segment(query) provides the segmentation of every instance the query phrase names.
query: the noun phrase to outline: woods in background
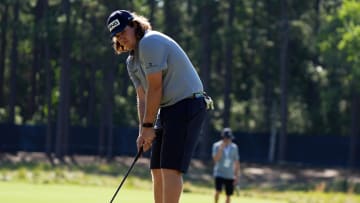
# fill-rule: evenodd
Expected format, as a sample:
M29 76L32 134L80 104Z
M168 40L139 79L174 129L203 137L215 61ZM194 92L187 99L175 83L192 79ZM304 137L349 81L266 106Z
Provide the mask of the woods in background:
M0 6L0 122L20 125L48 124L47 143L54 139L58 144L54 152L60 156L67 153L66 144L69 136L68 127L74 125L99 127L99 143L112 139L112 129L114 125L137 126L137 116L135 106L131 105L135 99L135 92L128 78L124 61L125 55L114 57L111 40L105 25L107 15L114 9L125 9L134 11L149 18L155 30L163 31L178 41L189 55L200 74L206 90L215 100L216 108L205 122L204 133L230 125L234 131L270 133L272 129L278 129L280 137L278 159L286 159L286 138L289 133L316 135L327 134L351 137L352 143L349 150L350 161L355 160L359 143L360 85L360 2L356 0L299 1L277 0L250 1L246 0L205 0L201 1L159 0L118 1L60 0L2 0ZM211 142L202 142L205 154ZM56 123L56 135L51 135L53 124Z

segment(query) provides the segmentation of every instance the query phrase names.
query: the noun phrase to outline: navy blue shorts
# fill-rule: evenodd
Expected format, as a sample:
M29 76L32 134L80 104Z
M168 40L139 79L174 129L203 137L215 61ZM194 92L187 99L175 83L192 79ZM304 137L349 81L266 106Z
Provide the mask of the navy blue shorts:
M225 187L225 191L227 196L231 196L233 194L234 188L234 179L227 179L220 177L215 177L215 187L216 191L221 192L224 185Z
M196 98L192 99L184 99L173 105L166 107L161 107L160 112L159 119L156 125L161 127L155 130L156 132L156 137L152 145L150 167L152 169L173 169L185 173L187 172L189 165L199 137L202 124L206 114L206 106L204 98Z

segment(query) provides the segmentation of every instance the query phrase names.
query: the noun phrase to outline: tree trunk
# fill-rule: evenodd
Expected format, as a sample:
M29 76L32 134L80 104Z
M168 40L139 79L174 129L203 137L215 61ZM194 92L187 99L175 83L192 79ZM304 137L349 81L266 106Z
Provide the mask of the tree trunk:
M200 71L200 75L204 86L204 90L210 94L209 89L210 74L211 62L211 35L210 24L211 24L210 20L212 15L210 8L211 4L207 1L206 3L203 3L201 10L202 11L201 26L202 37L201 38L201 48ZM211 144L211 139L209 139L209 133L210 115L208 114L205 119L202 130L201 136L199 142L199 153L200 159L205 160L209 159L209 148Z
M164 16L165 22L164 20L165 29L165 33L173 38L177 41L179 42L180 40L182 28L182 23L180 20L179 16L181 16L181 12L179 10L179 4L178 0L165 0L164 3Z
M87 113L86 118L88 127L89 126L94 126L95 124L95 115L96 103L95 105L96 99L96 68L98 65L98 63L93 63L90 61L88 65L89 67L90 65L90 71L89 88L89 92L87 108ZM97 34L96 25L96 19L94 16L91 18L92 32L94 36Z
M37 0L36 5L34 11L34 17L33 38L33 52L32 50L33 58L32 68L31 70L30 85L31 89L30 96L26 113L24 116L25 120L30 119L35 111L37 105L35 99L36 101L37 91L37 79L36 77L39 71L40 61L41 57L42 58L40 50L41 44L40 36L41 30L41 20L43 16L44 4L44 0Z
M63 0L62 3L63 9L66 19L63 29L62 35L61 54L61 69L60 90L60 94L58 110L57 132L56 139L56 156L61 159L67 154L68 147L67 145L69 129L69 85L70 81L69 77L70 67L70 4L69 0Z
M149 20L151 23L154 28L156 24L155 14L156 6L156 2L157 4L156 0L148 0L148 3L150 11Z
M87 120L87 124L88 126L92 126L95 125L95 121L94 117L96 105L95 104L95 95L96 91L95 80L95 76L96 72L95 65L91 64L90 65L90 73L89 92L88 101Z
M225 39L225 76L224 97L224 106L223 123L223 127L227 127L230 125L230 121L231 103L230 97L232 82L233 52L233 34L234 36L233 29L234 25L233 24L235 12L235 0L229 0L228 14L228 18L226 24L225 23L226 28Z
M115 64L110 68L105 68L104 74L103 85L104 88L102 100L101 115L101 119L99 137L99 143L98 154L101 158L102 157L106 156L107 160L111 159L113 155L113 121L112 117L113 101L113 92L114 86L113 88L114 80L114 70L112 67L115 67Z
M50 62L50 50L49 46L50 40L49 38L50 34L50 26L48 8L48 0L44 0L44 15L46 19L45 22L45 30L46 34L44 38L43 37L44 53L44 62L46 78L46 104L48 112L47 113L47 118L46 139L46 144L45 149L46 147L46 153L52 163L51 153L52 155L53 149L52 145L53 147L52 141L53 143L52 128L52 108L53 110L51 99L52 82L53 80Z
M315 7L316 18L315 19L315 29L314 29L316 34L318 34L320 29L320 20L321 22L320 7L322 2L321 1L323 0L316 0L315 3L314 7Z
M104 90L102 93L102 97L100 113L100 120L99 129L98 146L98 157L104 157L105 149L106 143L105 145L106 126L105 128L106 120L105 122L106 117L105 104L105 99ZM103 81L104 86L105 88L105 81Z
M321 109L321 97L320 99L321 91L321 87L319 86L319 82L315 81L309 81L307 85L305 85L306 91L305 99L307 104L311 123L313 124L309 130L309 133L317 134L322 133L327 133L322 131L322 129L326 129L325 123L323 122L322 115L321 111L318 110ZM320 20L321 22L320 6L321 0L316 0L315 3L314 7L315 13L314 21L315 21L313 30L315 39L318 38L319 32ZM314 47L315 53L314 52L313 62L314 66L318 66L319 64L319 53L320 53L318 44L315 44L310 46Z
M9 6L7 2L4 2L3 5L3 13L1 16L1 33L0 40L1 45L0 50L0 106L1 106L5 104L4 97L4 80L5 64L6 54L7 42L6 37L8 25L8 10Z
M289 27L287 9L287 0L281 0L281 12L280 35L281 42L280 47L280 74L281 82L280 80L281 86L281 124L279 144L278 158L279 162L286 161L287 141L287 121L288 115L287 92L287 81L288 77L287 64L287 57L289 34Z
M15 121L15 108L16 100L17 88L16 84L17 78L18 58L18 37L17 32L16 30L19 23L19 2L20 1L16 0L13 9L14 17L12 29L12 41L11 60L10 81L10 85L9 106L9 115L8 119L9 123L14 123Z
M359 127L360 104L360 95L355 93L354 93L352 98L351 109L351 128L349 154L349 167L350 169L354 169L356 168L359 151L358 148L358 137L360 132Z
M266 54L264 58L263 66L264 66L264 72L262 78L263 83L264 87L264 104L265 108L263 116L264 116L265 120L265 124L264 124L266 132L270 132L274 130L275 126L274 125L275 123L271 116L273 112L273 107L276 106L277 101L274 98L274 91L273 93L274 87L273 70L270 68L273 63L272 62L270 54ZM271 28L273 23L271 20L271 18L267 18L266 25L267 23L267 37L269 41L270 41L274 40L272 28ZM266 15L269 16L273 15L273 4L270 0L266 0L266 11L267 11ZM269 47L266 47L266 51L267 53L271 52L273 48Z
M114 68L110 68L110 70L108 70L108 74L106 82L107 86L106 91L107 96L106 105L106 112L107 120L106 118L108 131L107 138L108 138L107 143L108 147L107 148L107 160L111 160L111 159L113 156L113 144L114 140L113 135L113 113L112 115L114 102L113 96L114 94Z

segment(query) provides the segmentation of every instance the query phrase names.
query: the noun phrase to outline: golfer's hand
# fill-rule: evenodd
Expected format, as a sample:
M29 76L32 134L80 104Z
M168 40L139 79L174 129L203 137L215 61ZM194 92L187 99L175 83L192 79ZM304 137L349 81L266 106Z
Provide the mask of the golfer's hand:
M137 140L137 143L138 151L142 145L143 147L144 152L145 152L151 148L153 140L155 139L155 132L153 128L143 128L142 127L141 132Z
M236 176L235 175L233 185L235 185L236 186L239 182L239 178L240 177Z

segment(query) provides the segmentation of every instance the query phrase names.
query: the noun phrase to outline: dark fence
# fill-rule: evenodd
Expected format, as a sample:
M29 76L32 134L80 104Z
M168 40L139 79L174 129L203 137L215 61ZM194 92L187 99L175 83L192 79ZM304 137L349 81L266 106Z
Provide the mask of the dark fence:
M113 130L113 138L111 142L111 152L108 151L109 147L108 143L109 143L108 137L106 131L104 131L105 135L103 140L101 142L99 138L100 130L98 127L85 127L73 126L69 128L68 147L68 154L95 155L101 154L106 156L109 152L112 156L119 155L132 155L136 153L136 145L135 141L138 134L138 130L133 128L123 127L115 127ZM46 152L46 126L37 126L0 124L0 152L15 153L19 151L32 152ZM51 126L51 142L50 146L51 152L55 152L56 126ZM103 143L102 145L98 144Z
M286 162L314 165L323 166L348 166L348 162L350 141L350 137L346 136L326 135L301 135L289 134L287 140L287 145ZM270 134L259 134L239 133L235 133L236 139L233 141L238 144L240 153L241 160L245 160L251 162L269 162ZM360 151L358 148L356 166L360 167ZM276 143L274 148L278 149L278 143ZM275 159L277 154L277 152L275 149Z
M350 138L346 136L314 135L288 135L286 162L306 164L321 166L347 166L349 154ZM135 141L139 131L136 128L122 127L115 127L112 132L112 137L111 141L105 136L104 140L100 142L99 135L100 131L98 127L82 127L74 126L69 129L69 137L68 154L98 155L102 152L102 155L111 154L112 156L121 155L134 155L136 152L136 146ZM0 152L15 153L19 151L36 152L44 152L46 149L46 126L36 126L0 124ZM252 162L269 162L270 144L270 134L242 133L236 132L234 142L238 144L241 161ZM52 127L51 148L54 152L55 140L55 127ZM360 149L357 153L356 165L360 167ZM217 141L219 136L208 136L213 141ZM210 159L211 145L208 150ZM274 153L276 160L276 149ZM218 134L218 131L211 134ZM274 148L277 149L277 143ZM99 143L103 143L101 147Z

